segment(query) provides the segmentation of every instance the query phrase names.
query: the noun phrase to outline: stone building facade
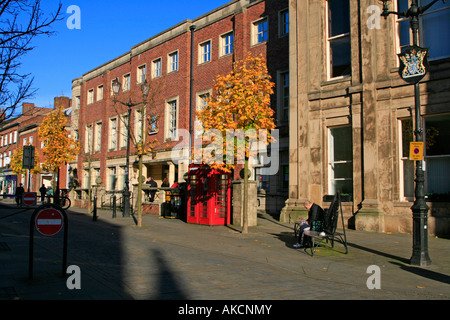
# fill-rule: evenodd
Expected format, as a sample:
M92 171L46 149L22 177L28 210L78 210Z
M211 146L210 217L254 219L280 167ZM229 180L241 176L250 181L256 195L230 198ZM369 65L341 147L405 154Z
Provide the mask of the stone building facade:
M379 1L371 0L354 1L342 0L290 0L290 117L289 198L281 215L283 220L292 221L304 213L303 202L309 199L326 207L325 195L339 191L351 195L351 201L344 203L344 214L347 227L384 232L412 232L412 207L414 194L414 162L409 159L409 142L413 140L414 108L414 87L401 79L398 72L399 66L397 54L403 46L410 43L409 21L391 15L386 20L379 16L381 5ZM420 84L421 116L425 134L425 191L428 197L429 215L429 234L450 237L450 149L448 145L450 134L450 49L448 41L450 26L450 5L439 2L421 20L420 41L422 46L430 47L430 70ZM407 9L406 0L390 1L391 10L403 11Z

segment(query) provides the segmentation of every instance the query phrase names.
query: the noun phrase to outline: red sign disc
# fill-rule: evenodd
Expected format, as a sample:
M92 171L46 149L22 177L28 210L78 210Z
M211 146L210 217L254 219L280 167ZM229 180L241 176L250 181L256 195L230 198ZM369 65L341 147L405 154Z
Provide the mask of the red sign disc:
M61 212L55 209L51 208L46 208L39 212L36 217L35 224L38 231L42 234L48 236L52 236L58 233L62 229L63 223L63 216Z
M32 206L36 204L36 198L37 198L35 193L24 193L23 196L23 203L28 206Z

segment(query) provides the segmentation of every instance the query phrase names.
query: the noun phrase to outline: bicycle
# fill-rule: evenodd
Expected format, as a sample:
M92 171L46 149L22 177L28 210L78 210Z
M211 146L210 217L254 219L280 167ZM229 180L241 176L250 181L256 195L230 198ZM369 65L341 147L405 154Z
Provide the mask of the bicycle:
M59 199L59 205L62 209L66 210L70 208L71 206L71 201L68 197L64 196L60 196ZM53 196L47 195L47 199L48 199L47 203L51 203L50 198L56 198ZM55 203L54 199L53 202L54 203Z

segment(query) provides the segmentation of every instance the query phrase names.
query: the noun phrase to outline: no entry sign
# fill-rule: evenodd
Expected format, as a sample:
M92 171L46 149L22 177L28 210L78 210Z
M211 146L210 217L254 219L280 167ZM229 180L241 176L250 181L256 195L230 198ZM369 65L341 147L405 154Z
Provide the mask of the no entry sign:
M38 213L36 217L35 224L38 231L42 234L48 236L52 236L58 233L62 229L63 225L63 216L61 212L54 208L45 208Z
M34 193L27 192L23 194L23 203L28 206L32 206L36 205L37 198L37 194L35 193Z
M68 221L66 212L59 206L54 204L45 204L40 207L36 208L30 219L29 253L29 279L33 280L34 258L34 230L37 229L42 234L46 236L52 236L58 233L64 227L63 250L62 273L63 277L66 275L67 257L68 229Z

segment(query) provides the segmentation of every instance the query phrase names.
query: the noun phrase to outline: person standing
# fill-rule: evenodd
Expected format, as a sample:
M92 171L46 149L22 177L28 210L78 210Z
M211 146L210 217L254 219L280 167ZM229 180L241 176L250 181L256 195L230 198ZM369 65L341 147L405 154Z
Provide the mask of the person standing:
M22 206L23 199L23 195L25 191L21 182L18 187L17 186L15 195L17 206Z
M47 190L44 184L43 184L39 190L41 195L41 202L43 203L45 201L45 197Z

